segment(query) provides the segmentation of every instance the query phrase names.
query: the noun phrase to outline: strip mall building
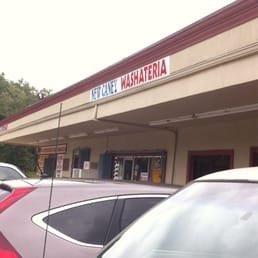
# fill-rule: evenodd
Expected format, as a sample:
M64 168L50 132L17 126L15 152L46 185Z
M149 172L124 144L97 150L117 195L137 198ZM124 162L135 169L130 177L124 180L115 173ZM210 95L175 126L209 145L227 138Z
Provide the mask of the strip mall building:
M0 142L38 146L40 167L50 174L56 169L58 177L109 178L124 180L134 180L183 185L190 180L215 170L253 166L258 165L258 0L242 0L232 4L141 51L124 59L84 80L49 97L0 122ZM55 156L56 130L60 121L58 155Z

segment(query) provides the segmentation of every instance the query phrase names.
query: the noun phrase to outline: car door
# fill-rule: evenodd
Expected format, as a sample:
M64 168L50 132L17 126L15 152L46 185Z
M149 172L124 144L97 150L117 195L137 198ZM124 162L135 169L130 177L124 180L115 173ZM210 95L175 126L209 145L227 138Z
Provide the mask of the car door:
M129 225L139 217L150 209L157 204L169 196L165 194L140 194L138 195L127 195L119 196L116 204L116 208L114 211L109 230L105 243L106 244Z

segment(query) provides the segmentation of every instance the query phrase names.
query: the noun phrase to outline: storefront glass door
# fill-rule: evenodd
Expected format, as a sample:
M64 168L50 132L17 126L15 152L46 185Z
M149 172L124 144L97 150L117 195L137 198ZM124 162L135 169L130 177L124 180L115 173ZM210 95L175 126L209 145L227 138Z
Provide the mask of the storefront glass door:
M230 150L224 150L220 151L204 151L190 152L189 155L189 161L188 181L193 180L202 176L218 171L226 170L232 168L233 164L233 152Z
M133 159L124 159L123 177L124 180L130 180L132 179L133 165Z
M162 183L164 175L164 171L165 157L161 156L144 156L137 155L133 156L120 156L116 155L118 156L114 156L113 167L113 178L116 180L128 180L148 182L157 183Z

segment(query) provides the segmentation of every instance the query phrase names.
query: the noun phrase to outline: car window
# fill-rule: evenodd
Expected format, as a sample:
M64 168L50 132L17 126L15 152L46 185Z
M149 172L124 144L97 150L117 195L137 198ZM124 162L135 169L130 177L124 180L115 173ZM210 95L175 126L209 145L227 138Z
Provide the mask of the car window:
M138 258L187 258L191 257L196 258L244 258L242 257L254 258L258 258L258 183L224 182L197 182L186 188L162 203L142 217L123 234L99 257L108 258L127 258L129 253L131 257Z
M112 214L114 208L115 202L114 200L104 201L85 204L81 206L76 207L67 209L63 211L50 215L48 225L57 230L63 234L68 236L71 238L84 243L98 245L103 245L107 232ZM47 218L44 218L43 222L47 223Z
M120 221L120 231L121 231L130 224L137 218L141 216L144 213L155 205L159 202L164 199L159 197L155 198L151 197L153 198L135 198L127 199L124 201L124 205Z
M0 180L8 180L17 179L21 179L22 177L17 171L11 168L7 167L0 166Z
M0 201L1 201L10 194L10 192L2 189L0 189Z

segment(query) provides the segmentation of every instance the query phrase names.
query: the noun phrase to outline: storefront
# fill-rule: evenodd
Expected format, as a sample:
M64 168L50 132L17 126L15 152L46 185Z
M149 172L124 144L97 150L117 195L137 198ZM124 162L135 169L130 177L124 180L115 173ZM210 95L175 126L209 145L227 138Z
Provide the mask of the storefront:
M70 160L64 159L64 155L67 151L67 144L63 144L61 145L57 145L43 146L38 148L38 156L37 165L38 173L44 173L48 176L52 176L55 172L57 177L62 177L62 171L66 169L67 169L67 163Z
M114 180L123 180L136 181L156 183L161 183L165 181L165 175L166 153L164 152L149 153L147 152L143 153L139 153L135 152L136 153L115 153L111 154L112 156L112 172Z
M49 175L55 173L56 177L124 180L160 184L164 183L182 185L200 176L219 170L258 165L258 72L258 2L253 0L236 1L236 2L168 37L68 88L27 108L20 113L0 121L0 142L35 146L39 148L39 167ZM55 145L56 141L55 137L58 123L60 127L58 143L60 147L56 152ZM63 109L59 113L61 102Z

